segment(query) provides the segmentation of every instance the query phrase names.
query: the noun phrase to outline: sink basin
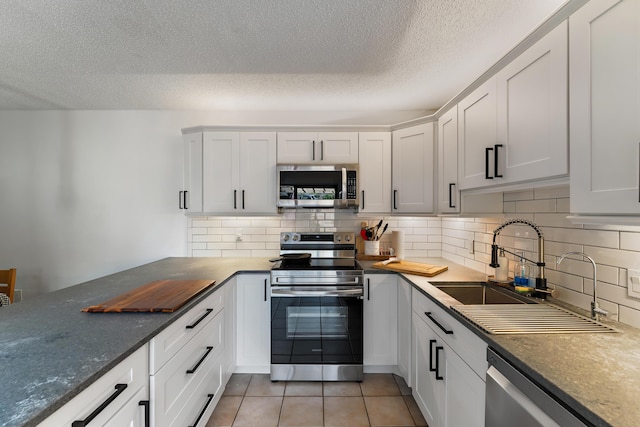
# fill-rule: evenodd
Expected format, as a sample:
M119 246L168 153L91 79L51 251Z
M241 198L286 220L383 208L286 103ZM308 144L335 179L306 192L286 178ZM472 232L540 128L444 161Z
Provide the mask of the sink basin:
M455 299L463 305L505 304L535 304L535 301L520 296L512 292L493 286L488 285L483 282L429 282L434 286Z

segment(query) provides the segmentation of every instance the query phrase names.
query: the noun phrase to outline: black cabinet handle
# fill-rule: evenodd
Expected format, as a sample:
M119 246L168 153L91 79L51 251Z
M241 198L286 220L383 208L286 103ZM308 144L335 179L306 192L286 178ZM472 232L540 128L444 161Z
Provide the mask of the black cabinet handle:
M214 311L213 310L212 308L208 308L204 314L193 323L189 325L186 325L186 329L192 329L194 328L203 320L210 314Z
M494 147L495 148L494 155L494 177L498 178L502 178L504 176L500 174L499 173L499 153L498 149L504 146L502 145L504 144L495 144Z
M127 388L127 384L115 384L115 392L110 396L97 408L83 420L73 421L71 427L85 427L97 416L111 403Z
M212 351L213 347L211 346L207 346L204 354L192 368L187 370L186 373L188 374L192 374L196 372L199 367L210 353Z
M315 158L315 140L313 140L312 143L312 159L313 161L317 160Z
M365 192L366 191L362 190L362 207L363 211L365 207Z
M183 195L184 191L179 191L179 209L184 209L183 204Z
M456 184L454 183L449 183L449 206L450 208L454 208L457 207L453 204L452 197L453 196L452 189Z
M455 331L445 329L437 320L433 317L431 312L425 312L425 315L437 326L446 334L453 334L454 332Z
M370 280L371 279L367 278L367 300L370 300Z
M189 209L187 203L188 197L187 199L188 192L186 189L183 193L183 203L184 209Z
M436 346L435 349L435 357L436 363L435 372L435 376L436 380L444 380L444 377L439 374L439 352L444 350L445 349L441 346Z
M436 367L433 364L433 345L436 344L436 340L432 339L433 340L429 340L429 370L430 372L434 372L436 371Z
M233 203L234 209L237 209L237 190L234 190L233 199Z
M197 426L210 404L214 397L214 394L208 394L207 396L208 398L206 403L204 407L196 419L193 425L189 426L190 427L197 427Z
M150 427L150 401L148 400L143 400L138 402L139 406L144 406L144 426L146 427Z
M489 163L490 163L489 159L490 155L490 152L493 151L493 148L489 147L488 146L485 150L485 179L493 179L493 177L489 175Z
M242 208L244 211L245 207L245 190L242 190Z
M324 143L322 139L320 142L321 151L320 156L321 154L320 159L321 161L324 160Z
M267 279L264 279L264 300L266 303L267 299Z
M397 194L397 190L394 190L393 193L393 208L396 209L397 209L396 198Z

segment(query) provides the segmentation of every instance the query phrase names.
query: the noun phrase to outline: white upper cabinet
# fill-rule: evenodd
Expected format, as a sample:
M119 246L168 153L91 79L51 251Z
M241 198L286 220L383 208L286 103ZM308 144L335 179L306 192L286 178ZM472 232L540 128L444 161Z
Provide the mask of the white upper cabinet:
M455 213L460 212L460 200L458 186L458 176L457 172L458 168L458 131L457 108L456 105L440 117L438 123L438 211L444 213Z
M568 174L568 82L567 59L568 55L567 26L566 20L512 61L458 104L458 174L460 190L561 176Z
M202 212L203 207L202 178L202 132L183 135L184 147L184 164L183 189L179 193L179 208L184 209L188 212Z
M358 163L358 132L279 132L277 138L277 162L281 164L298 164L315 163L338 164L354 164Z
M588 3L570 17L570 90L571 200L571 212L578 214L640 214L639 189L640 100L640 0L597 0Z
M433 122L419 125L394 131L392 137L392 213L433 213L434 167L434 130Z
M203 132L203 212L210 213L241 214L252 213L276 213L275 197L276 134L272 132Z
M367 132L359 134L359 186L361 193L360 208L360 212L365 213L389 213L391 208L391 134L388 132Z
M496 74L498 135L497 143L504 146L498 149L498 171L508 183L564 175L568 174L568 72L567 68L568 48L568 23L564 21Z
M495 157L501 154L497 145L496 92L496 83L494 76L458 103L458 176L459 190L478 187L501 182L500 173L495 173Z

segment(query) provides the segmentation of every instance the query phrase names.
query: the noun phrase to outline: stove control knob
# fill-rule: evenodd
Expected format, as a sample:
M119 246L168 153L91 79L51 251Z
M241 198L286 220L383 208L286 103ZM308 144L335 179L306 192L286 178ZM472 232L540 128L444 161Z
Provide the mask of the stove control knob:
M297 242L298 241L300 240L300 236L297 234L295 234L292 236L292 240Z
M282 236L282 240L285 242L287 242L289 240L290 236L289 234L285 234Z
M342 241L342 236L338 234L338 235L335 236L335 240L338 244L339 243Z
M347 234L346 236L345 234L345 240L347 243L351 241L351 235Z

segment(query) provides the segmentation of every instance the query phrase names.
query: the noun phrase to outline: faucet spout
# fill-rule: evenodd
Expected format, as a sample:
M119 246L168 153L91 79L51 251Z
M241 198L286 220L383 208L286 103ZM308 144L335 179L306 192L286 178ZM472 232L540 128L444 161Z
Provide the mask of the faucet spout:
M593 267L593 300L591 303L591 318L597 321L599 315L607 315L608 312L600 308L597 302L597 269L596 264L593 258L584 253L580 252L565 252L557 261L557 265L560 265L565 258L570 255L577 255L587 259L590 261Z
M538 226L531 221L524 219L512 219L505 222L493 231L493 237L490 267L496 268L499 267L498 256L498 249L505 249L499 247L496 243L496 238L503 229L508 226L514 224L520 224L527 225L534 229L538 236L538 261L534 263L538 268L538 275L536 279L536 288L542 290L547 290L544 266L545 268L544 255L544 240L542 232ZM543 299L545 294L541 292ZM505 250L505 252L512 253L512 252ZM527 260L527 261L531 262L533 261Z

